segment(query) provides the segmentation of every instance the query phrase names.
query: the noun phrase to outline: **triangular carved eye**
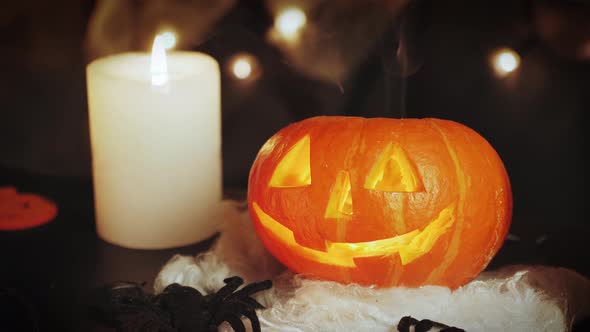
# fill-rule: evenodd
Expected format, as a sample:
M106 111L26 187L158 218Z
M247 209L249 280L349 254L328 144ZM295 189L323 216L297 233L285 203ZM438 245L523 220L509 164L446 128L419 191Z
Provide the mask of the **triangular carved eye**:
M423 185L414 166L412 164L403 150L399 146L389 143L380 155L370 171L365 181L364 188L374 190L390 192L415 192L423 190Z
M310 138L308 134L291 147L291 148L278 164L271 178L269 185L272 187L284 188L301 187L311 185L310 149Z
M329 218L346 219L351 217L353 213L353 205L351 193L351 185L349 173L346 171L340 171L338 174L335 182L331 189L330 195L324 217Z

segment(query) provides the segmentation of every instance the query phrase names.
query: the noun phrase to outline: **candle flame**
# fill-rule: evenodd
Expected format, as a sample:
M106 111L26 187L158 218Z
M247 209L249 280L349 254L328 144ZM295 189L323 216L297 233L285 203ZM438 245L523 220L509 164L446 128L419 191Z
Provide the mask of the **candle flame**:
M177 37L175 33L170 30L166 30L161 32L158 36L160 36L164 42L165 48L168 50L172 49L176 46L177 42Z
M159 86L166 84L168 81L168 73L166 55L166 44L164 39L161 35L157 35L155 39L153 44L151 58L151 63L150 70L152 77L152 85Z

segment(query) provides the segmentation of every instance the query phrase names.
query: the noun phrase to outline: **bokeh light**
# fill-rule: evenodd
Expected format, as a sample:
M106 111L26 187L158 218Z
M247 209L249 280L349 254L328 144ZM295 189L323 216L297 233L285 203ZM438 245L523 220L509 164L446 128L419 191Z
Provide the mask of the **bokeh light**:
M256 79L260 75L261 71L260 66L256 57L251 54L247 53L238 53L233 56L228 60L227 65L227 71L230 76L239 81L251 81Z
M251 75L252 71L252 65L248 59L246 58L240 57L233 62L232 67L232 71L236 78L241 79L245 79L249 77Z
M300 8L294 7L288 7L278 13L275 22L275 28L278 33L285 39L290 40L296 39L299 35L300 31L305 25L307 21L306 15Z
M518 53L511 49L507 48L503 48L494 52L491 58L491 64L496 75L500 77L505 77L511 73L517 70L520 65L520 57Z

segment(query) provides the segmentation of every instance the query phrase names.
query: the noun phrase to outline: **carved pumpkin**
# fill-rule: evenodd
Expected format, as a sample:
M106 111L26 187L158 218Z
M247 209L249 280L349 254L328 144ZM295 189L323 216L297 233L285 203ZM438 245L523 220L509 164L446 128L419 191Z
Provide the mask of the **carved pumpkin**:
M249 208L257 234L269 251L280 261L295 272L339 282L383 286L403 285L412 287L426 284L441 285L456 288L472 279L483 270L502 245L510 224L512 209L512 198L508 176L497 153L484 138L466 126L451 121L436 119L399 119L344 117L329 116L310 118L283 128L262 146L250 170L248 196Z
M30 228L44 224L52 220L57 214L57 206L52 202L36 194L26 193L20 194L14 187L0 187L0 230L16 230Z

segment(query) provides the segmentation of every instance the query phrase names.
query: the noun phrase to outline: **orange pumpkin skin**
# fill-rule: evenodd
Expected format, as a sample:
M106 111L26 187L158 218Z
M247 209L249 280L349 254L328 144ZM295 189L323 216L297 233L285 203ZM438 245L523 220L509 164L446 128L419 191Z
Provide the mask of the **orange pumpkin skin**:
M475 131L459 123L438 119L398 119L326 116L310 118L287 126L270 138L261 148L252 166L249 177L248 202L256 233L271 254L293 271L309 276L346 283L355 283L382 287L397 286L441 285L456 288L470 281L484 269L502 245L509 228L512 214L512 195L509 180L501 159L489 143ZM310 174L297 177L296 173L307 167Z

